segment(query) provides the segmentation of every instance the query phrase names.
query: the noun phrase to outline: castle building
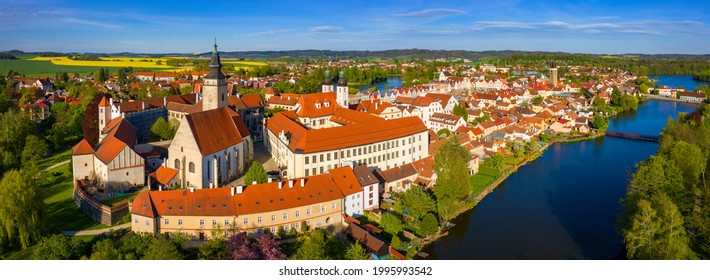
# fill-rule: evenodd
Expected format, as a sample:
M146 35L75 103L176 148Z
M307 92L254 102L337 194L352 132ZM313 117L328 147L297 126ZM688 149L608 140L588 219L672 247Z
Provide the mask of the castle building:
M134 149L136 141L136 128L121 116L110 121L101 128L102 139L96 147L84 139L72 148L72 168L74 179L95 181L98 185L103 186L110 191L114 189L123 190L128 187L145 184L145 160Z
M428 135L426 127L420 118L416 117L397 118L388 120L374 116L369 113L352 110L338 106L337 93L334 97L332 92L302 95L295 111L287 111L276 114L266 122L264 133L264 143L282 172L283 176L291 178L322 174L331 169L347 165L367 164L373 168L387 169L415 161L428 156Z

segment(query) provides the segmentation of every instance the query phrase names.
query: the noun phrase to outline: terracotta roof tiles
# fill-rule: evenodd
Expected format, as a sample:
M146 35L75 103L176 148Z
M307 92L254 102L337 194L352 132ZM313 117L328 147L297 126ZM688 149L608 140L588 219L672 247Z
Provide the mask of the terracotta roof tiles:
M203 156L211 154L242 142L243 137L239 132L238 128L235 123L227 108L220 108L191 114L189 114L185 117L194 136L201 153Z

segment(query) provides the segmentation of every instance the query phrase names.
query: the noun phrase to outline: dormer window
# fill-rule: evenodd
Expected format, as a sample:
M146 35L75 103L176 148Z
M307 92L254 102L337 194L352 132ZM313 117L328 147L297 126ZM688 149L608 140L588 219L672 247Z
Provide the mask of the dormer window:
M315 104L317 109L320 109L321 107L321 103L317 103Z
M326 108L329 108L330 104L330 102L325 102L324 104Z

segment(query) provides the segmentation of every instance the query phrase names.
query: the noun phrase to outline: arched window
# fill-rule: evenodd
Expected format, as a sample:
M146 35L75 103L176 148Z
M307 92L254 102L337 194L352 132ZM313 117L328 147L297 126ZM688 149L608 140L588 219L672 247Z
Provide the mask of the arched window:
M175 169L176 169L180 170L181 168L180 169L181 165L180 167L180 161L179 159L175 159L175 163L174 161L175 167L174 165Z
M194 173L195 171L195 164L192 162L190 162L189 165L189 172Z

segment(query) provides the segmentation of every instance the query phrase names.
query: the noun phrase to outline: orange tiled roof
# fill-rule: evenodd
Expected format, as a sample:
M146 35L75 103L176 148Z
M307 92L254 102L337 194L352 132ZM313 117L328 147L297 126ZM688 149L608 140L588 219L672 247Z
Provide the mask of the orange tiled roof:
M372 116L373 120L365 123L360 123L337 127L312 130L307 129L286 116L285 114L279 113L267 121L267 128L273 133L278 136L280 132L290 133L289 149L293 151L300 150L306 153L325 151L368 144L401 137L409 135L427 130L422 121L417 117L410 117L388 120L383 119Z
M109 107L110 105L105 96L103 97L102 98L100 102L99 101L98 107Z
M336 92L325 92L323 93L318 93L301 95L298 101L300 107L296 112L299 117L308 117L312 118L333 115L338 107L336 96Z
M301 185L301 179L292 180L293 188L289 187L288 181L281 182L282 188L278 188L279 182L275 182L244 186L242 193L232 196L230 188L198 189L193 192L185 190L163 191L151 191L145 193L148 198L142 197L142 192L133 203L133 213L148 216L153 213L158 216L230 216L261 213L275 211L316 204L341 199L343 196L329 174L322 174L304 178L305 185Z
M179 170L170 168L167 168L163 166L160 166L154 173L154 175L156 179L160 184L165 185L169 184L169 183L179 172Z
M344 196L345 196L364 191L358 180L352 168L346 166L329 170L332 179L338 187Z
M211 154L242 142L243 138L238 129L229 112L231 110L225 107L191 114L189 114L185 117L199 148L203 156Z
M106 137L99 146L95 153L95 156L104 163L107 164L111 162L126 146L126 143L123 142L114 137Z
M74 155L93 154L94 152L94 148L86 139L82 139L80 142L75 145L72 149L72 154Z

